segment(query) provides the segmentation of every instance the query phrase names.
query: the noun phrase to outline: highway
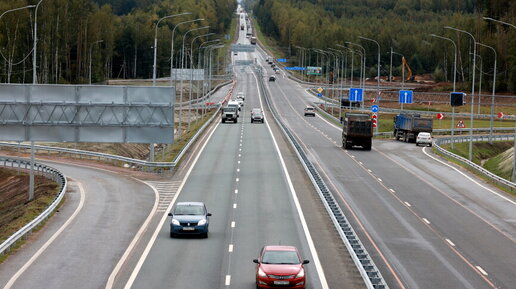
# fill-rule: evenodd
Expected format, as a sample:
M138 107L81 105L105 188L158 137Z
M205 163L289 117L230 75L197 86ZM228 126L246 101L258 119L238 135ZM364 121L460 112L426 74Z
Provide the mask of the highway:
M482 186L432 158L425 149L401 142L377 140L373 141L373 151L350 150L346 151L341 148L341 129L329 123L319 116L312 118L303 116L303 107L314 99L300 85L281 76L276 82L268 82L272 102L287 125L293 131L322 173L335 195L339 196L342 206L358 231L391 288L511 288L515 282L516 252L515 239L516 204L513 199L499 197L497 190L486 184ZM262 53L261 62L269 75L273 71L266 65Z
M249 66L234 66L236 84L232 93L245 92L246 100L237 123L220 123L217 119L195 146L172 178L142 182L131 177L83 166L52 164L73 180L63 208L21 249L0 266L0 288L125 288L171 288L176 289L233 288L238 289L255 288L255 259L263 245L294 245L309 262L307 269L307 289L341 288L366 288L292 149L275 122L258 87L258 74ZM341 149L341 129L319 116L303 117L303 108L317 99L306 92L306 87L290 80L282 70L275 82L266 81L273 71L265 61L266 54L260 48L254 53L232 53L233 60L252 60L264 69L266 86L270 93L270 101L281 118L301 144L331 190L391 288L513 288L516 283L516 201L477 179L472 175L456 169L433 155L430 149L391 140L374 140L372 151ZM203 201L211 214L209 238L170 238L168 213L178 201ZM263 108L266 123L250 123L251 108ZM239 30L239 43L249 44L244 30ZM221 100L228 89L221 91L214 99Z

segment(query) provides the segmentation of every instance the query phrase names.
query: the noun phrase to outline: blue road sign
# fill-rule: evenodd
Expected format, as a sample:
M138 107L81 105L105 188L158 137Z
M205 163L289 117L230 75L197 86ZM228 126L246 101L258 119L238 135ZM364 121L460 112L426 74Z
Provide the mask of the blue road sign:
M287 62L287 59L283 58L279 58L278 60L277 58L277 62Z
M359 88L350 88L349 93L349 100L352 101L359 102L363 101L363 89Z
M322 97L323 96L322 93L318 93L317 95L318 97Z
M377 113L379 110L379 106L377 105L373 105L371 106L371 110L373 113Z
M306 69L303 67L285 67L286 70L294 70L299 71L303 71Z
M413 103L413 91L409 90L400 90L399 93L399 103L404 103L409 104Z

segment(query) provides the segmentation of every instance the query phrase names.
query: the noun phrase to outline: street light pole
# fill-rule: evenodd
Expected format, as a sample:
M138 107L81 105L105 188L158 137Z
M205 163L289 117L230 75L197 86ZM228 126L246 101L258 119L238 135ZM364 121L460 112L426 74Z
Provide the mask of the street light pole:
M469 151L468 158L471 162L472 158L472 154L473 132L473 121L474 103L475 81L475 77L476 57L473 57L473 65L472 80L471 101L471 107L470 128L470 134ZM476 55L476 40L472 34L466 31L455 28L448 26L447 26L443 28L450 29L460 32L465 33L470 36L473 40L473 54Z
M516 28L516 26L512 24L506 22L491 18L492 17L483 17L484 20L487 20L497 22L501 24L509 26L513 28Z
M166 19L171 18L178 16L186 15L187 14L192 14L188 12L185 13L178 14L172 15L168 15L163 17L159 19L155 26L154 45L154 49L153 68L153 86L157 85L156 84L157 63L157 30L160 23L162 21Z
M89 83L91 86L92 82L92 48L95 44L103 42L103 40L99 40L90 44L89 55Z
M201 35L200 35L193 38L191 42L190 51L190 78L189 97L189 105L188 124L188 130L190 130L191 118L191 113L192 109L191 104L192 100L192 96L193 84L192 86L193 78L193 45L196 39L200 38L201 37L205 37L216 34L214 33L209 33Z
M170 84L172 87L173 81L174 80L175 82L176 78L176 74L174 72L173 74L174 66L174 37L175 31L177 27L183 24L191 23L204 20L203 18L199 18L197 19L191 20L178 23L179 24L176 24L172 30L171 47L170 67ZM189 14L192 14L188 12L186 12ZM174 75L174 78L171 76Z
M208 26L203 26L205 27L201 27L188 30L183 36L182 46L181 61L181 71L185 70L184 69L184 64L185 44L185 40L187 35L191 32L203 29L207 29L210 27ZM183 77L181 77L180 82L180 105L181 106L182 105L183 97ZM179 116L179 128L181 131L182 119L182 108L180 107Z
M34 141L31 141L31 151L30 164L29 185L28 200L31 201L34 199ZM7 10L0 15L0 19L1 18L7 13L19 10L36 7L36 12L37 14L37 8L41 2L42 0L38 3L37 7L36 5L30 5L22 7ZM35 70L35 62L36 60L35 55L36 51L34 50L33 51L33 67ZM35 21L34 39L36 39L36 22ZM35 73L34 71L33 78L33 84L36 84L35 79ZM34 45L33 50L36 46L36 40L34 40Z
M452 39L434 34L431 34L430 36L452 42L452 43L454 47L454 65L453 86L453 92L456 92L456 85L457 65L457 47L456 43ZM452 112L451 131L451 135L453 139L455 127L454 117L455 111L455 106L452 106ZM452 142L451 144L452 150L454 147L454 142Z
M492 94L490 124L490 129L489 140L491 144L492 142L493 129L494 113L494 103L495 97L496 79L497 59L497 54L496 50L492 47L481 43L476 43L479 45L488 48L492 50L494 54L494 60L493 77ZM516 155L516 150L515 152L515 157ZM516 165L516 160L515 163Z
M371 41L375 43L378 47L378 55L377 64L378 68L377 69L377 80L378 92L376 100L379 106L380 102L380 55L381 51L380 46L378 42L372 39L360 36L358 37L361 39ZM377 116L377 121L378 125L376 127L376 133L378 133L379 127L379 113Z
M365 49L362 45L348 41L344 43L351 45L356 46L360 48L362 52L361 55L362 56L361 63L361 67L360 74L361 72L360 81L360 85L365 91L365 86L366 72L365 68L366 64L366 54Z

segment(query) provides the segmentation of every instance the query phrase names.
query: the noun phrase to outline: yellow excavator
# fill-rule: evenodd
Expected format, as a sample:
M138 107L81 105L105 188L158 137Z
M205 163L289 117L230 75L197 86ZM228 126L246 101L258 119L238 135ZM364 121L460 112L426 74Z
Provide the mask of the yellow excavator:
M412 77L412 72L405 58L406 57L402 57L402 75L405 75L405 67L408 71L408 73L406 79L405 77L405 81L413 81L414 79L413 75Z

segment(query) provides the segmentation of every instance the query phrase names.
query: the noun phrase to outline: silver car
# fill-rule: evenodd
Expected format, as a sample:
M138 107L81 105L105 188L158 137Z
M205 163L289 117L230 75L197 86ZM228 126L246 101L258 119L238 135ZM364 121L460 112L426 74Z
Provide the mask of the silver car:
M418 146L421 144L427 145L430 147L432 147L432 137L430 133L428 132L421 132L417 135L416 140L416 146Z

